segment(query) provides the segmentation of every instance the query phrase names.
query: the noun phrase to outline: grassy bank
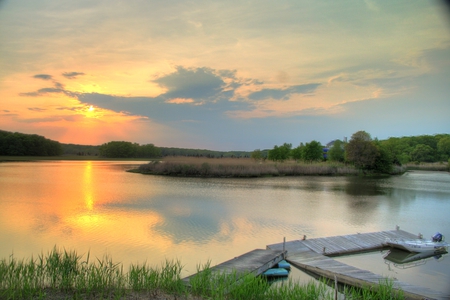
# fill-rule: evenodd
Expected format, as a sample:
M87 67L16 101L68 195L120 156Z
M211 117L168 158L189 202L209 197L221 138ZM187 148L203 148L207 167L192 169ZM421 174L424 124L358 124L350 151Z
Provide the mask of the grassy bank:
M328 162L310 164L291 161L281 163L271 162L256 162L250 159L209 159L187 158L183 159L179 158L171 158L160 161L154 161L141 166L137 169L131 171L144 174L176 176L203 177L253 177L276 176L289 176L312 175L332 176L349 175L356 175L361 172L354 167L336 163L326 163Z
M84 257L72 251L54 249L47 254L25 260L18 260L11 256L0 261L0 299L225 299L326 299L334 299L334 291L323 282L310 282L304 286L288 280L285 284L272 286L263 278L248 274L236 285L236 274L221 274L213 273L207 264L202 267L198 267L199 275L190 280L189 287L183 283L180 277L182 266L179 261L167 261L154 269L146 264L136 265L131 265L128 272L124 272L122 264L113 262L108 256L101 259L91 259L88 254ZM403 293L394 291L392 283L388 280L381 283L377 288L353 289L345 289L344 293L348 299L404 299Z

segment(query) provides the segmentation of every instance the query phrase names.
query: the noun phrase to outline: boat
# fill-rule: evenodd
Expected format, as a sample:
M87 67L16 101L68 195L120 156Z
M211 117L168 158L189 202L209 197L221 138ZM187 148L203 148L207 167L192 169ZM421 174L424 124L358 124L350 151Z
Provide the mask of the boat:
M291 265L285 260L281 260L278 264L278 268L282 268L288 270L289 270L291 269Z
M284 268L272 268L262 273L262 276L267 277L273 278L274 277L287 277L289 273L289 271Z
M422 252L416 253L418 252L407 252L394 248L387 251L383 256L386 264L392 263L395 267L403 269L419 266L425 264L428 260L432 258L435 260L440 260L443 256L447 254L448 252L444 250L442 251L436 251L434 250Z
M412 240L394 239L387 239L386 244L391 247L411 252L416 253L424 252L428 252L432 251L437 252L447 251L449 244L444 241L444 236L438 232L434 235L433 235L431 240L416 239Z

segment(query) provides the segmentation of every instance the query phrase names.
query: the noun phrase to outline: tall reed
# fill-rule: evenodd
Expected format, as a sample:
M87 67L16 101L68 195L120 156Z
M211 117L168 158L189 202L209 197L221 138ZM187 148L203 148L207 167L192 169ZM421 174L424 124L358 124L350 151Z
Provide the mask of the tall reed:
M197 162L191 160L188 162L171 162L173 161L163 162L157 161L142 165L131 171L146 174L164 175L175 176L206 177L252 177L275 176L289 176L312 175L356 175L361 172L353 167L342 164L322 163L306 164L308 163L249 163L242 160L238 160L224 164L219 161L204 162L202 159Z
M49 253L27 260L17 260L12 254L9 258L0 260L0 299L120 299L124 298L141 299L149 299L170 296L175 299L221 299L225 300L240 299L281 299L285 300L296 299L333 299L333 290L326 286L325 282L312 282L302 285L289 280L281 285L271 285L265 278L256 276L250 273L224 272L214 272L209 262L203 266L197 266L197 275L190 277L188 286L180 277L182 266L180 262L166 260L160 267L152 268L145 263L141 265L131 265L129 271L125 274L122 264L113 262L111 258L107 256L91 261L89 252L84 259L74 251L60 250L55 247ZM392 281L381 282L378 288L348 289L343 293L347 299L404 299L402 292L394 290Z

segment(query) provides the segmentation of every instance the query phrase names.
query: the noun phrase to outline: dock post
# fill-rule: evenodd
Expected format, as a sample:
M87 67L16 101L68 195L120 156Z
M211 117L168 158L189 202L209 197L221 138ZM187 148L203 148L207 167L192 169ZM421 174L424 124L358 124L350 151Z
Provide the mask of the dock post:
M334 275L335 283L334 299L337 300L338 298L338 284L337 277L338 276Z
M283 259L287 258L285 256L285 245L286 239L284 236L283 241Z

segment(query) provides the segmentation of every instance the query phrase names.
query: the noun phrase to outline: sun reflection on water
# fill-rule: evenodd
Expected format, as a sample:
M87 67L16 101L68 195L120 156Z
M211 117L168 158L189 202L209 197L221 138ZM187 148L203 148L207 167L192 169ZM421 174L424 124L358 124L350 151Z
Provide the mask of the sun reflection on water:
M91 161L87 161L84 169L83 178L83 190L86 207L91 212L94 208L94 202L93 189L94 183L93 185L92 167L92 163Z

